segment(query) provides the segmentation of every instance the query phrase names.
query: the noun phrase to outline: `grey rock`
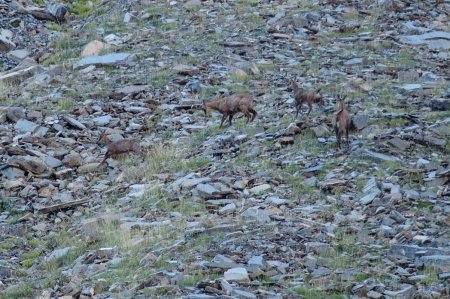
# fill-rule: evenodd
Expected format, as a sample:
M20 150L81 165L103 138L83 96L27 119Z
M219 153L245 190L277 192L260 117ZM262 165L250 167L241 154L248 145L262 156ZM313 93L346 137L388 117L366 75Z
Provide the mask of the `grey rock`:
M431 255L429 256L424 256L420 257L415 260L415 265L418 266L427 265L425 266L430 266L430 265L438 268L443 272L449 272L450 270L450 255Z
M405 284L401 286L402 288L401 290L395 291L390 291L388 290L384 291L384 294L391 297L398 299L407 299L412 298L415 292L415 290L414 286Z
M329 244L321 242L308 242L306 243L305 244L305 250L308 254L308 252L312 252L316 254L327 254L333 251Z
M230 203L228 204L223 207L219 209L218 213L221 215L227 214L231 213L235 211L237 207L236 206L234 203Z
M264 260L262 256L252 256L249 260L247 264L250 266L255 266L261 269L264 269L265 265Z
M405 90L407 91L411 91L418 90L423 88L422 84L414 83L407 83L409 84L404 84L400 86L400 88Z
M284 10L279 11L273 18L272 18L267 21L268 24L273 24L280 20L280 19L284 18L286 14Z
M372 192L362 197L359 201L364 205L370 204L381 192L379 189L377 190Z
M70 250L72 250L72 247L64 247L66 248L57 249L52 252L46 259L48 261L49 261L62 257L68 253L69 253Z
M290 135L293 135L298 134L302 131L301 130L297 125L296 123L290 123L286 129L286 133Z
M279 197L274 196L272 197L267 198L266 202L270 203L274 205L278 206L290 203L290 201L286 199L279 198Z
M104 126L110 123L112 119L112 116L110 115L102 115L104 116L95 117L93 120L96 125L100 126Z
M388 142L390 144L402 151L404 151L410 147L411 145L411 143L403 140L398 137L393 137L395 138L391 138Z
M87 129L86 128L86 126L74 118L67 115L64 115L62 118L72 126L77 128L81 130Z
M263 185L259 185L254 187L249 190L251 194L258 194L271 189L271 186L268 184L261 184Z
M4 36L2 35L0 35L0 52L7 52L13 50L16 46L15 44Z
M316 269L311 273L311 275L313 278L317 278L329 275L333 273L333 271L327 268L323 267L320 267Z
M52 168L56 168L61 166L62 165L62 161L51 156L47 156L44 160L44 163L48 166Z
M345 63L344 61L344 65L353 65L362 64L363 62L363 58L353 58L349 60L348 59Z
M389 226L385 225L381 225L381 227L380 227L384 235L390 237L395 236L397 233L397 231L393 228Z
M358 130L361 130L368 126L368 124L370 117L366 115L355 115L357 116L352 116L352 123L354 127Z
M13 271L9 266L1 265L0 266L0 276L3 280L3 278L7 278L11 276L13 272Z
M25 172L22 170L18 168L14 167L2 167L0 168L0 172L5 178L10 179L12 179L20 177L24 177Z
M0 73L0 82L7 83L7 84L16 85L22 82L38 73L42 72L43 68L39 66L35 65L31 65L33 66L22 67L24 68L13 69L13 70L2 73Z
M242 213L243 218L248 221L255 221L263 223L268 222L270 222L270 218L268 213L258 207L251 207Z
M230 258L220 254L215 256L209 265L211 267L221 268L224 269L228 269L239 266L235 261Z
M20 107L10 107L9 109L8 107L7 113L6 115L8 120L14 123L15 123L21 119L25 119L26 118L25 109Z
M180 184L183 189L189 189L198 185L199 184L211 181L212 180L208 177L201 177L203 178L199 178L187 179L185 180Z
M429 247L423 247L415 245L399 244L392 244L389 251L391 255L404 256L411 259L412 259L418 256L419 254L424 255L432 256L433 255L449 255L450 257L450 249L445 249Z
M73 65L73 69L78 70L76 69L81 69L93 65L98 67L101 66L110 66L123 64L127 64L136 60L136 55L128 53L110 53L112 54L100 55L102 56L95 55L86 57L80 60Z
M442 31L434 31L418 35L401 36L399 40L402 43L413 45L417 45L426 44L429 48L434 49L450 49L450 33Z
M371 177L366 183L364 187L363 188L363 193L367 193L373 190L378 188L377 186L377 182L375 177Z
M40 158L31 156L14 156L10 158L9 158L7 162L8 165L15 166L32 173L40 175L49 172L49 168L48 167Z
M238 289L233 289L233 290L230 295L237 298L250 299L256 299L257 297L256 295L248 291L246 291Z
M318 181L318 179L314 176L312 177L310 177L304 180L304 184L308 186L316 186Z
M384 154L368 150L369 149L360 149L354 154L361 156L366 157L378 162L383 161L396 161L401 162L401 159L397 158L398 157L391 156Z
M124 110L128 112L137 114L138 113L150 113L151 111L151 109L145 107L137 106L127 106L123 108L125 109Z
M19 61L20 61L28 57L30 54L31 53L24 49L17 49L19 50L14 50L9 52L9 55L13 58Z
M135 15L129 12L128 12L126 13L125 14L123 20L124 23L126 24L137 21L137 19Z
M431 109L434 111L449 111L450 109L450 99L447 99L441 98L439 99L432 99L431 104Z
M395 210L393 210L392 212L391 210L390 217L392 218L398 223L403 223L407 220L406 217L405 217L399 212Z
M76 152L72 153L71 153L65 156L62 162L65 166L72 168L75 168L83 164L83 159L79 153L74 153Z
M47 10L54 16L57 22L61 22L65 20L66 14L70 13L69 12L69 10L68 6L60 3L52 3L47 6Z
M25 119L21 119L16 123L15 128L15 129L22 133L29 132L34 132L39 126L39 125L33 122L29 121Z
M205 196L211 196L215 194L217 194L220 192L216 188L209 184L198 184L196 188L200 195Z
M314 133L316 137L325 137L330 135L330 130L324 125L318 125L320 126L312 127L311 129Z
M239 281L246 282L250 281L246 268L242 267L235 267L237 268L232 268L228 270L224 273L224 279L228 281L236 281L241 282Z
M417 191L413 190L405 190L404 194L405 198L412 200L418 200L420 199L420 195Z

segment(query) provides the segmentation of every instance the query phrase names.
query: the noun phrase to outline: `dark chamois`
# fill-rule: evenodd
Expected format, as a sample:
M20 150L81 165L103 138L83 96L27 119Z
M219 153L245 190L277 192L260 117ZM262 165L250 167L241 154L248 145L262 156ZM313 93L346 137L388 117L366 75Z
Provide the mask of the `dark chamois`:
M344 98L347 97L340 94L337 97L339 101L339 108L338 112L336 112L333 118L333 125L336 135L336 143L337 149L341 149L341 139L345 132L346 137L346 141L347 147L349 144L349 131L351 124L351 117L345 106Z
M247 118L247 123L253 121L257 114L257 113L253 108L253 96L249 93L245 93L243 94L236 94L224 97L216 101L211 102L207 103L203 101L203 108L206 117L209 113L209 111L214 110L218 111L222 114L222 118L220 126L221 127L228 116L229 124L231 127L233 115L241 111Z
M321 96L319 93L321 89L319 89L315 91L307 91L302 88L298 86L297 82L295 80L291 80L294 97L296 102L295 107L296 105L296 118L297 118L302 106L304 102L306 102L309 108L306 116L310 116L309 115L312 110L312 104L315 103L323 104L323 101Z
M105 163L108 158L132 152L139 154L141 153L141 147L138 139L123 139L115 141L110 141L108 137L105 132L99 137L99 142L104 142L107 146L107 150L105 154L104 158L99 165Z

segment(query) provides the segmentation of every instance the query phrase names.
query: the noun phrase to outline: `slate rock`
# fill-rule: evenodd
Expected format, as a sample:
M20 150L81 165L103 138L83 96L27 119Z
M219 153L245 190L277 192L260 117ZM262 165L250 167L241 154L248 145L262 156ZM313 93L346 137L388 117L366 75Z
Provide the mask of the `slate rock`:
M93 65L98 67L105 66L111 66L123 64L127 64L133 62L137 59L135 54L125 53L110 53L112 54L100 55L94 55L86 57L73 64L73 70L81 69Z
M12 50L16 47L15 43L14 43L5 37L6 36L0 35L0 52L7 52Z
M242 267L235 267L237 268L232 268L228 270L224 273L224 279L228 281L247 282L251 281L250 280L246 268Z
M442 98L438 99L432 99L431 102L431 107L432 111L450 111L450 99L445 99Z

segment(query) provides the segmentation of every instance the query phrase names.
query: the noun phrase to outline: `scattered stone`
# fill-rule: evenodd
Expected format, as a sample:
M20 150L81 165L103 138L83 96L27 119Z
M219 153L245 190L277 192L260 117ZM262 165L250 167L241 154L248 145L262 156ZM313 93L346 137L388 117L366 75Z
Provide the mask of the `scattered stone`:
M438 31L432 31L419 35L401 36L399 40L402 43L413 45L419 45L423 44L427 45L431 49L450 49L450 33L446 32Z
M0 35L0 52L7 52L13 50L16 46L15 44L4 36L2 35Z
M105 44L103 42L96 40L92 40L94 41L89 42L84 48L81 54L82 57L85 57L95 55L99 55L104 48L105 48Z
M231 281L246 282L250 281L247 271L244 267L238 267L236 268L232 268L228 270L224 273L224 279L227 281Z
M76 70L84 68L93 65L97 67L107 66L111 66L124 64L128 64L136 60L136 55L127 53L110 53L112 54L101 55L103 56L94 55L86 57L73 64L73 69ZM1 81L1 76L0 79Z
M271 186L268 184L261 184L263 185L259 185L254 187L250 189L250 193L253 194L259 194L263 192L271 189Z
M57 249L52 252L46 259L47 261L51 261L55 259L57 259L64 256L69 253L72 249L72 247L64 247L66 248Z

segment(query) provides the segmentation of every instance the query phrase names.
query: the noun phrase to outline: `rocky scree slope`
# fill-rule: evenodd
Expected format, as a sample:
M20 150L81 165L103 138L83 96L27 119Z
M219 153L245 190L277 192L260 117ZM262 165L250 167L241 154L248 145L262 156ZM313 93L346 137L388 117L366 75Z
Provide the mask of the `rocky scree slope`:
M449 1L334 1L169 1L74 1L68 5L69 13L61 24L37 17L30 12L52 13L41 1L0 1L1 18L0 113L1 196L0 209L0 298L147 298L151 297L218 298L441 298L449 295L450 156L449 15ZM202 99L210 101L235 92L251 92L255 97L256 120L249 125L242 116L235 119L232 126L219 129L220 118L216 113L206 119L200 108ZM334 95L345 90L354 124L349 148L336 152L331 120L337 105ZM315 107L309 118L295 118L294 101L289 80L295 78L307 89L322 88L325 107ZM139 139L146 155L117 157L99 167L107 148L98 140L103 132L112 141L130 137Z

